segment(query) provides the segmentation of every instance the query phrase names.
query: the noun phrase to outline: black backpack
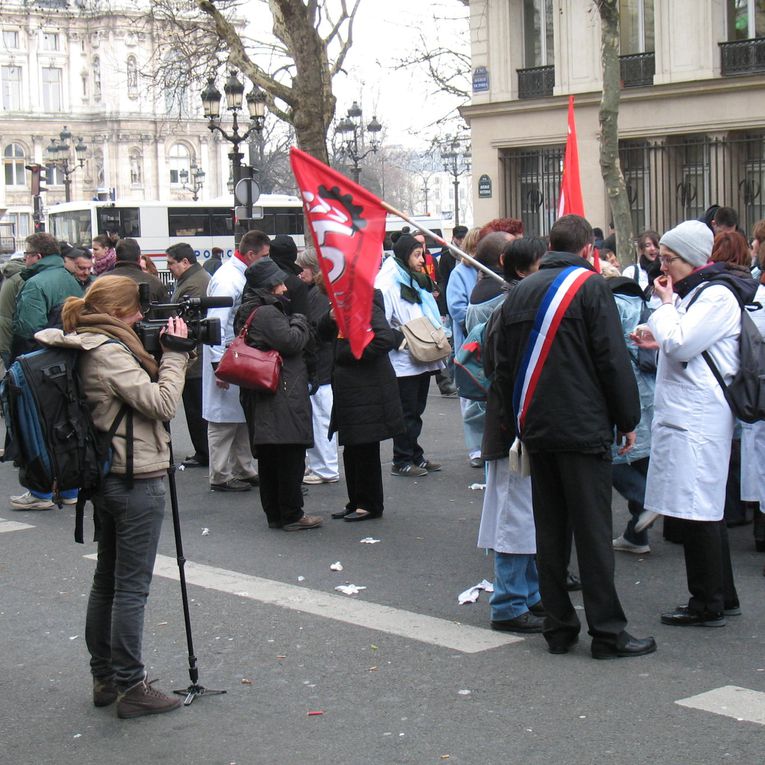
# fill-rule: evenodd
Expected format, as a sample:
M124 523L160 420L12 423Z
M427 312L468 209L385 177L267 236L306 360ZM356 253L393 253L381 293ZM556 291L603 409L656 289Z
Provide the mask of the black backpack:
M742 302L735 290L731 290L741 306L741 327L739 339L740 367L730 383L726 385L722 376L708 351L703 351L702 355L719 384L734 415L743 422L752 423L765 420L765 341L750 315L750 310L764 310L759 304L748 305ZM688 304L689 308L704 289L715 284L722 284L727 287L725 281L713 281L701 286Z
M127 415L128 473L132 473L132 411L126 404L121 408L108 433L99 432L94 426L90 409L85 399L78 370L79 349L52 347L19 356L10 366L0 386L0 397L7 430L7 446L3 461L12 460L19 469L19 482L28 489L44 493L51 492L60 503L59 492L78 489L75 534L75 541L83 543L84 504L101 485L111 466L111 442L122 419Z

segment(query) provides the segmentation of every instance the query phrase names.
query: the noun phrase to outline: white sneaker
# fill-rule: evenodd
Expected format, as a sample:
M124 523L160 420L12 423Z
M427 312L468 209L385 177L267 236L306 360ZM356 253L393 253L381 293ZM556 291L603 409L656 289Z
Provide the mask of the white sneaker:
M61 501L63 505L76 505L78 500L77 501L77 497L72 497L68 498L62 498Z
M303 483L311 485L317 485L325 483L334 483L339 481L339 476L328 478L324 478L313 472L308 472L303 479Z
M640 514L634 526L634 532L639 533L649 527L659 518L660 514L649 510L644 510Z
M637 554L645 554L650 553L650 545L639 545L626 540L623 535L622 535L612 541L612 546L614 550L622 551Z
M34 497L29 491L24 494L10 497L10 504L13 509L20 510L47 510L53 508L54 504L51 500Z

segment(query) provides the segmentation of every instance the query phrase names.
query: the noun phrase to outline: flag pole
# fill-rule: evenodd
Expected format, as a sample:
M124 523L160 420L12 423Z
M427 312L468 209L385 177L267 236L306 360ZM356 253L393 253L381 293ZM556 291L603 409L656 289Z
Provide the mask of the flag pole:
M452 243L448 242L440 236L425 227L409 217L405 214L383 200L379 200L380 204L389 212L413 226L426 235L431 237L438 243L446 247L454 254L467 261L474 267L482 272L486 275L504 284L508 284L502 277L460 249Z

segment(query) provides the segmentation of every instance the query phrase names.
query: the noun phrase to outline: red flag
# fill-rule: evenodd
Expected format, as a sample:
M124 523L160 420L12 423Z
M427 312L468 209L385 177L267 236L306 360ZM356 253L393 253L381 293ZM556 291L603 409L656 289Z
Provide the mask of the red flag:
M574 111L574 97L572 94L569 98L567 129L567 139L566 143L558 209L558 217L568 214L574 214L584 217L584 208L581 187L576 129ZM593 263L597 273L601 271L598 250L593 250Z
M334 308L336 321L340 332L348 340L354 357L358 359L374 336L370 326L374 285L374 281L380 267L385 230L386 212L379 199L341 174L293 146L290 152L290 161L300 192L328 294Z
M567 138L564 157L563 171L560 192L558 211L558 217L568 214L575 214L584 217L584 209L581 188L576 130L574 112L574 97L570 95L568 109Z

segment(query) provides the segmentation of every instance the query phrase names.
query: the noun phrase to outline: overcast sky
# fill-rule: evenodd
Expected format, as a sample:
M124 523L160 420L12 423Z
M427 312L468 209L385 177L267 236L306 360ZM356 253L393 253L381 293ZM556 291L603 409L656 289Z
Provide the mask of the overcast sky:
M395 63L405 57L419 45L419 30L425 31L429 44L434 48L439 45L467 48L468 9L458 0L362 0L354 25L354 43L345 61L346 74L340 73L334 78L333 87L337 100L337 117L343 117L353 101L358 100L364 112L365 125L375 114L385 128L386 143L400 143L415 147L426 146L435 134L443 135L447 130L429 126L435 121L450 113L456 118L455 110L460 103L459 98L439 93L423 68L397 67ZM249 33L252 38L264 40L270 33L270 15L262 2L249 2L244 5L249 22ZM461 39L457 37L457 30L463 30Z

